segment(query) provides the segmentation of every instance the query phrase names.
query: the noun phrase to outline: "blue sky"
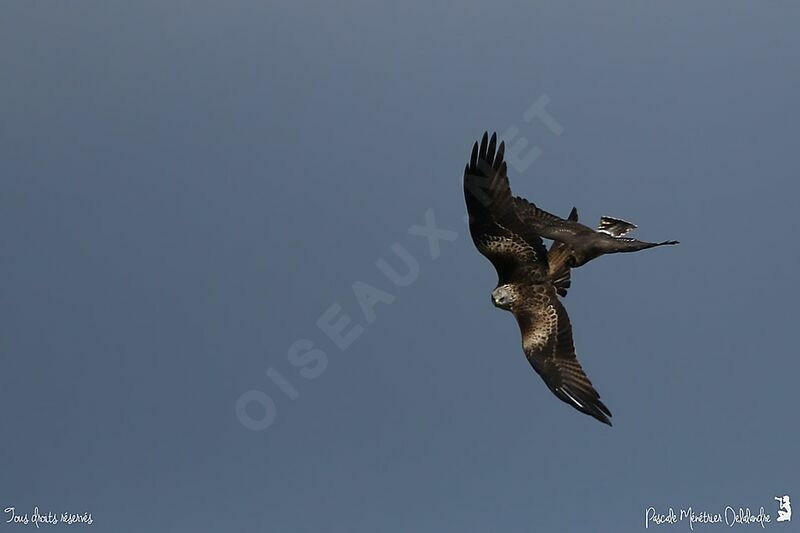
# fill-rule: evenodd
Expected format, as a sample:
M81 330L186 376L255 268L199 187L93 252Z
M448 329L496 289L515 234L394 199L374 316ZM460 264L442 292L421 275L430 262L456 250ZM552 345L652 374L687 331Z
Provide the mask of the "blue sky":
M800 8L794 3L495 2L326 3L237 1L225 3L5 3L0 10L0 250L0 302L2 507L93 513L93 531L460 532L643 531L645 508L689 507L718 512L728 505L776 513L774 496L798 493L795 328L799 250L796 225ZM573 288L566 300L581 361L615 417L610 429L555 400L524 359L514 318L489 303L496 274L467 238L460 179L472 142L487 129L526 139L534 160L511 170L511 188L547 209L565 215L574 204L588 224L606 213L636 222L643 240L679 239L681 246L603 258L573 272ZM358 335L343 350L317 323L333 307L327 323L347 315ZM235 405L247 393L272 407L248 405L248 417L272 415L262 431L248 429ZM447 235L433 255L427 239L408 229L425 225L427 213ZM402 273L403 257L417 264L416 274L399 286L386 277L382 260ZM524 112L544 97L561 134ZM366 317L353 291L377 288L374 315Z

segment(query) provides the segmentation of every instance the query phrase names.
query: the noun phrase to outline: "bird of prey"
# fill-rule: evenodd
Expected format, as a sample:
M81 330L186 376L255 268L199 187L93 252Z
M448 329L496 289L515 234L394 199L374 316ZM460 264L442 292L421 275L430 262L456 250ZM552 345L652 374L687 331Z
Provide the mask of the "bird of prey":
M570 270L604 254L635 251L678 242L674 241L651 243L623 237L637 226L614 217L602 217L597 231L579 223L577 211L574 207L566 220L551 214L524 199L511 194L504 157L504 143L497 144L496 133L490 138L486 132L479 143L475 143L464 176L464 190L469 219L470 234L476 247L494 266L498 275L498 283L491 296L495 306L513 312L521 330L523 350L529 362L554 394L564 402L608 425L611 415L576 358L569 318L557 295L565 296L570 285ZM542 237L554 240L550 250L545 249Z
M492 135L491 141L485 133L479 144L475 143L464 176L464 190L472 239L479 252L489 259L497 271L498 283L491 296L494 305L515 315L522 334L522 347L527 359L551 391L561 400L582 412L610 425L611 412L604 404L577 359L573 342L571 325L566 310L558 298L557 290L564 282L562 272L551 273L548 261L548 252L542 241L538 226L525 223L518 214L514 198L511 193L504 158L504 142L497 146L496 135ZM567 282L569 271L568 266L565 274Z

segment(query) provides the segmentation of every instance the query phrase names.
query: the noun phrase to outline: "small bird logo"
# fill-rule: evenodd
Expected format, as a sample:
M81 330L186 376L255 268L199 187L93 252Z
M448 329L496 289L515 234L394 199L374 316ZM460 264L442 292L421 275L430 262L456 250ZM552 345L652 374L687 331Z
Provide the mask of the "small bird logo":
M778 514L776 522L787 522L791 521L791 515L792 515L790 498L787 494L782 497L775 497L774 499L778 502L779 506Z

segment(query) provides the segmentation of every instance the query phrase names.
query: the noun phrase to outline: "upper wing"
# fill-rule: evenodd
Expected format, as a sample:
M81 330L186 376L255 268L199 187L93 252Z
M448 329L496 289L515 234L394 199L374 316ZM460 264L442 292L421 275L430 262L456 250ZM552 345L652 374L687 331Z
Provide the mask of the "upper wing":
M601 400L599 395L576 358L572 335L571 325L566 310L552 291L546 292L536 288L532 304L525 309L515 314L522 330L523 346L526 356L533 367L553 393L564 402L610 426L611 413Z
M547 252L541 240L536 234L525 231L516 214L508 180L506 164L504 160L504 143L496 144L496 133L489 139L485 132L479 145L476 141L464 175L464 191L469 219L470 232L477 249L493 263L502 282L521 280L540 282L548 279Z
M574 220L566 220L541 209L527 199L519 197L514 197L514 207L519 219L530 231L534 232L542 237L572 245L577 244L579 237L593 233L592 229Z

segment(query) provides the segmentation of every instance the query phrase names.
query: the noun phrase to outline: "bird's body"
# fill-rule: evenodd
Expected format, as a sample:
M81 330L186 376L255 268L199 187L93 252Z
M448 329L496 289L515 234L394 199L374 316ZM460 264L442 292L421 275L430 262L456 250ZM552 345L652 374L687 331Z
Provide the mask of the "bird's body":
M469 219L470 234L476 247L495 267L499 281L492 294L493 305L513 313L521 330L522 346L527 359L558 399L610 426L611 415L576 358L569 317L557 295L565 295L570 283L570 269L604 253L631 251L634 246L651 247L658 244L634 242L630 246L612 235L628 232L634 225L608 217L601 220L601 227L598 232L578 223L576 210L565 220L545 212L523 199L511 196L504 157L504 144L496 145L496 134L489 139L486 133L479 144L475 143L464 176L464 190ZM549 252L542 243L542 237L555 239Z

